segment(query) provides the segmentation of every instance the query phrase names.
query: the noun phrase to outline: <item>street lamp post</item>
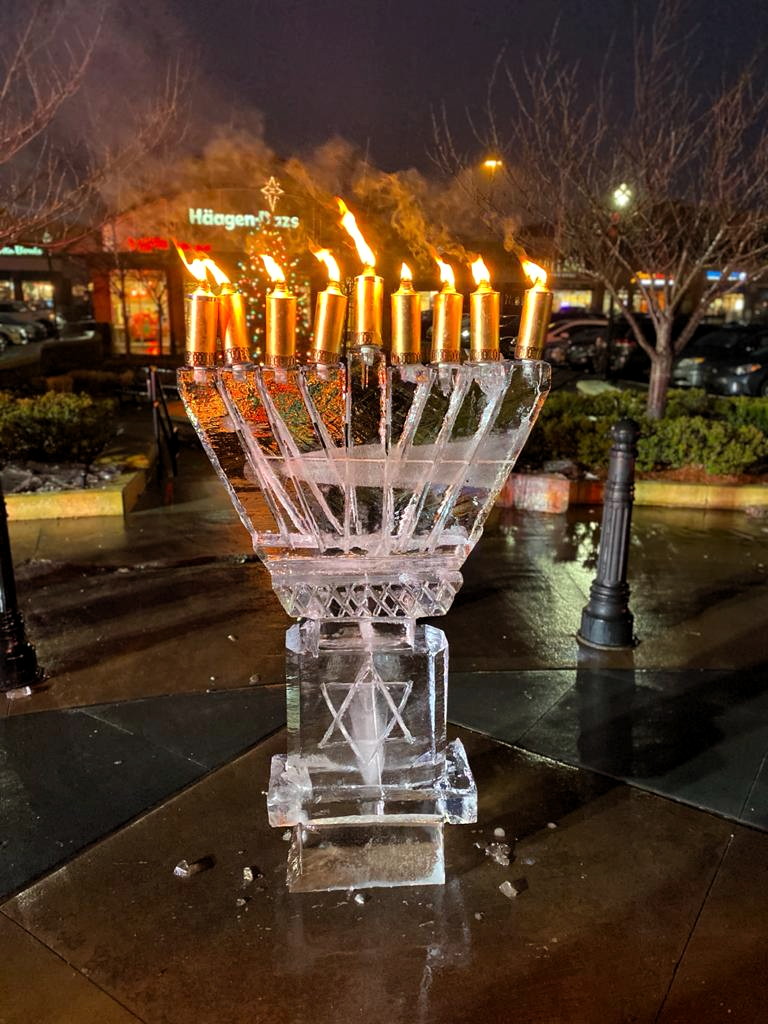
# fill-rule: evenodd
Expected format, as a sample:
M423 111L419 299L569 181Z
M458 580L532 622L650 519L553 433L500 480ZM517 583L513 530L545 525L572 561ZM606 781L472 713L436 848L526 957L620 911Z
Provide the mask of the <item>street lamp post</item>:
M629 206L633 197L633 190L623 182L614 189L611 195L611 200L614 210L611 216L611 221L614 226L613 230L618 234L618 227L621 217L621 211ZM614 329L615 325L615 307L613 293L610 293L609 299L608 322L606 336L605 371L605 379L609 377L611 369L611 361Z
M10 697L18 692L27 693L43 679L43 673L38 664L34 646L27 640L23 618L18 607L14 570L8 528L6 504L0 480L0 693L5 693Z
M639 427L635 420L623 419L613 425L611 432L613 440L604 492L604 500L596 577L591 586L589 601L583 610L577 639L582 645L599 649L628 648L634 646L633 617L629 607L630 590L627 580L627 571L634 490L634 477Z

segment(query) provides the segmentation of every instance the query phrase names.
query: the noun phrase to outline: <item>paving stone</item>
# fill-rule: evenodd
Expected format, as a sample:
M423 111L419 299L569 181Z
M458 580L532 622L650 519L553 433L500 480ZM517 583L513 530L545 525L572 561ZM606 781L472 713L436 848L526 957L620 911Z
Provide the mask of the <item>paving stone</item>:
M141 1018L166 1024L232 1024L365 1021L566 1021L576 1024L625 1020L652 1024L734 828L725 821L596 776L463 732L480 791L479 825L446 829L447 886L373 890L363 906L343 892L288 894L284 886L286 845L267 825L263 793L271 754L284 749L285 735L279 734L102 843L3 906L4 911ZM503 827L515 858L509 868L500 867L474 846L478 838L488 840ZM212 869L183 880L173 876L175 863L205 856L216 858ZM257 862L263 875L259 889L241 906L243 867ZM511 901L498 890L504 879L526 878L528 888Z

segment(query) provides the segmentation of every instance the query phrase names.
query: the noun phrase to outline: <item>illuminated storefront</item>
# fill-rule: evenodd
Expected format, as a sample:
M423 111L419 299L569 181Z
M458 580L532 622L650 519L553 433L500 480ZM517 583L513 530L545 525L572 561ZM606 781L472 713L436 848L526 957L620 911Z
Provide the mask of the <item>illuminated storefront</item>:
M171 342L167 274L161 270L114 270L110 272L111 321L118 349L141 355L158 356L171 354Z
M553 312L564 312L570 310L577 312L589 312L592 308L594 296L594 288L565 288L555 287L552 289L553 295Z
M49 312L55 311L70 319L84 316L90 312L89 305L88 275L86 265L75 256L52 254L40 245L17 243L0 247L0 302L26 302L32 309Z
M729 274L727 286L730 290L715 297L709 309L709 315L727 322L743 322L748 316L747 296L745 290L746 273L741 271L735 271ZM706 286L710 286L721 279L722 272L715 269L705 271Z
M307 268L316 264L305 245L298 215L275 208L285 192L273 177L260 189L215 189L195 195L158 200L104 227L101 253L92 257L92 272L95 319L110 322L114 354L144 357L175 357L184 350L184 298L188 285L174 242L190 252L211 256L244 294L253 354L262 346L265 282L262 262L255 257L254 246L276 258L284 266L291 288L299 298L298 323L299 347L305 334L308 342L311 317L311 298Z

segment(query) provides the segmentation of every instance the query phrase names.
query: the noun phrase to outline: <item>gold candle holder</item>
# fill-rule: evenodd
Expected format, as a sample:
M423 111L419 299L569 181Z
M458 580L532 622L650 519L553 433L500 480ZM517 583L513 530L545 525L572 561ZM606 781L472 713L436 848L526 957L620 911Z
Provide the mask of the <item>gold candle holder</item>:
M185 361L186 365L194 367L209 367L215 364L218 311L218 301L211 291L200 284L186 299L185 324L186 328Z
M460 363L461 359L460 343L463 306L463 296L456 291L454 272L450 265L441 260L435 255L440 271L440 276L444 286L435 298L433 308L433 323L431 357L432 363Z
M353 347L368 345L382 346L382 323L384 284L383 278L377 276L373 267L366 265L362 274L355 277L353 313L353 327L351 340Z
M478 287L470 296L470 357L472 361L497 361L501 359L499 340L500 306L500 295L491 286L489 273L482 259L478 258L472 265L472 271Z
M264 365L274 367L289 367L295 364L295 338L297 303L297 298L280 284L276 284L272 292L268 293L266 301L266 335Z
M525 260L523 264L524 273L535 283L525 293L521 315L521 320L515 347L515 359L540 359L543 353L550 320L553 296L550 290L546 288L547 275L545 270L532 262Z
M339 363L347 306L347 299L340 287L340 271L335 259L327 249L312 249L314 256L327 266L329 275L328 287L317 295L312 345L308 353L308 362L330 365Z
M347 304L347 299L336 282L329 282L328 288L317 294L312 346L308 354L308 361L325 364L333 364L339 361L343 336Z
M401 270L400 288L391 295L391 335L392 341L391 360L394 365L417 363L421 361L421 320L420 299L413 287L411 269L404 263Z
M376 259L375 254L366 241L356 222L355 217L341 198L337 196L337 204L342 215L341 225L354 241L360 259L363 265L363 273L355 277L353 300L352 328L350 341L353 347L370 346L382 346L382 320L384 283L382 278L376 275L375 267Z
M295 339L297 299L285 286L285 275L278 263L270 256L261 253L261 258L274 285L273 290L266 295L266 331L264 365L271 367L292 367L295 363Z
M222 287L219 296L219 329L222 340L224 353L224 360L226 365L240 365L251 361L244 297L238 290L229 283L225 283Z

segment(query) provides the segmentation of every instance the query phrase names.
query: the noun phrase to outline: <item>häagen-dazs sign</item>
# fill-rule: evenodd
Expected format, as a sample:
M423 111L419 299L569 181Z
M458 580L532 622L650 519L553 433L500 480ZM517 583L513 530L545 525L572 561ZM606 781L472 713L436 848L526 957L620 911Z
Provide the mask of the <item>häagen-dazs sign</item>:
M190 224L208 227L218 227L230 231L240 228L248 228L254 230L260 230L264 227L291 229L296 229L299 224L299 217L273 214L266 210L260 210L248 213L224 212L211 208L191 207L187 209Z

